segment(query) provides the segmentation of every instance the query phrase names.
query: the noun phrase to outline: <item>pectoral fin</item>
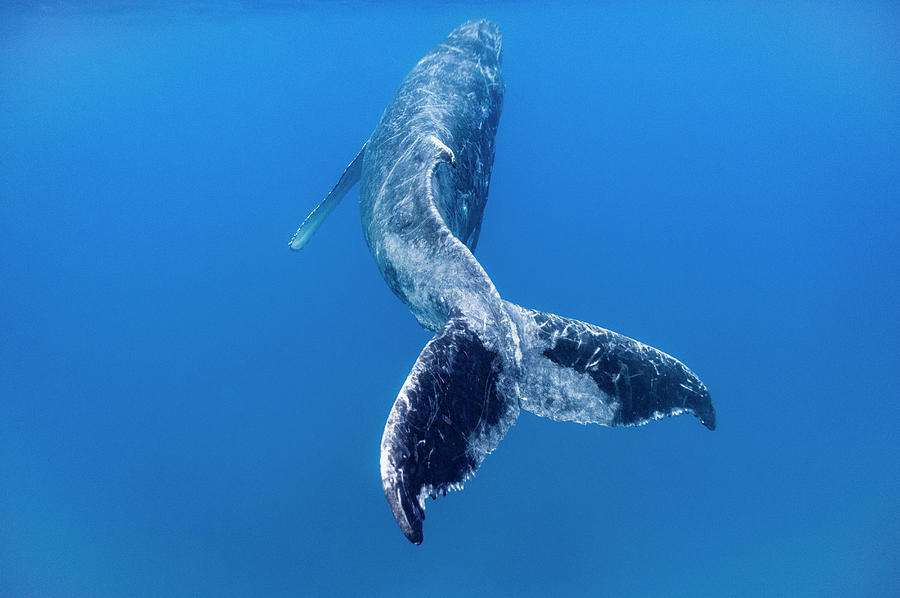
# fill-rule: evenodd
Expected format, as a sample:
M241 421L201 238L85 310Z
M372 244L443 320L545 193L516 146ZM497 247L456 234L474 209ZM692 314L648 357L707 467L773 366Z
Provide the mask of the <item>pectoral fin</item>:
M350 189L360 180L363 160L366 149L365 143L357 155L346 168L336 185L326 197L306 218L293 236L289 244L292 250L300 250L305 246L309 239L327 217L335 208Z

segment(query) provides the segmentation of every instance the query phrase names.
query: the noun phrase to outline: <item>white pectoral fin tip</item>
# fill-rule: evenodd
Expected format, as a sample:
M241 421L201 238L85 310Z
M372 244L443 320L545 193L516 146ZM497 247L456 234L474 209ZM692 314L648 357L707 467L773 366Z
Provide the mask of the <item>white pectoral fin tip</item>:
M304 247L315 231L331 210L323 212L321 204L307 217L292 237L289 243L290 248L295 251L299 251Z

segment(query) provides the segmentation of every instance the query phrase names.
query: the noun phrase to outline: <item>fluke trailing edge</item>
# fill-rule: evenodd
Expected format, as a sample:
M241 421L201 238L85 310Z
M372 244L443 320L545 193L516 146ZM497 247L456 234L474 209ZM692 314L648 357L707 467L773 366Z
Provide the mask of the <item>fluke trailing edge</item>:
M693 412L708 429L715 428L715 413L706 387L687 367L669 355L629 338L590 324L528 309L503 300L474 255L487 197L504 88L501 72L501 36L496 24L483 20L464 23L417 63L402 83L373 132L326 199L305 219L289 245L300 250L350 188L360 181L360 212L366 242L388 286L411 310L422 326L437 333L418 357L389 414L381 445L381 473L385 494L398 524L411 542L421 543L426 498L461 488L518 418L520 408L554 420L611 425L637 425L669 415Z

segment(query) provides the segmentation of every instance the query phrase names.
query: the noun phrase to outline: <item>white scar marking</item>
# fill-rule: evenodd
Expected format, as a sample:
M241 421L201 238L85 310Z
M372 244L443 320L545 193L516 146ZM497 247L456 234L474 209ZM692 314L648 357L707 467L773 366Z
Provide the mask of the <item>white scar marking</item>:
M455 165L456 161L455 159L455 155L452 149L450 148L434 135L429 136L429 138L438 148L441 152L442 155L447 155L451 164Z

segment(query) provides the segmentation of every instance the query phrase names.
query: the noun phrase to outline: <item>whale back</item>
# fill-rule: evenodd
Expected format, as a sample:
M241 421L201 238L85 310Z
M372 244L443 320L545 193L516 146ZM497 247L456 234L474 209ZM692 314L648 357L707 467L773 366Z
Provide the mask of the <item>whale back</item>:
M383 114L368 143L363 169L360 203L364 231L371 248L373 239L380 233L379 224L403 211L409 195L420 193L425 183L414 175L423 171L431 172L431 201L452 234L473 251L477 242L487 198L495 147L494 137L498 127L505 87L500 70L502 57L500 32L496 25L487 21L472 21L458 28L422 58L407 76ZM441 162L432 169L425 163L432 154L422 154L421 147L424 140L432 136L448 147L454 155L455 163ZM411 188L402 189L407 182ZM415 220L415 212L408 217Z

